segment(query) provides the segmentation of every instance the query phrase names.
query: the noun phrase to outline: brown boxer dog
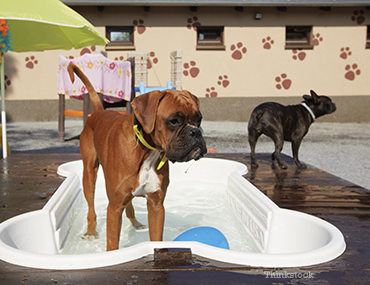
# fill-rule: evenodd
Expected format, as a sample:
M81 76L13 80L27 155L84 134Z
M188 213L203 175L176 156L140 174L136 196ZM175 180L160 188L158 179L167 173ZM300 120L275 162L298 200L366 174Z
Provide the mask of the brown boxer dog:
M126 210L126 215L136 229L144 226L136 220L134 210L131 201L136 196L143 196L147 198L149 236L151 241L162 241L165 211L163 205L169 180L169 169L168 160L172 162L185 162L193 159L198 160L207 152L206 145L200 129L202 117L199 107L199 99L188 91L167 90L163 91L155 91L136 97L132 103L134 112L127 117L115 111L105 110L97 94L86 76L74 65L69 65L68 70L72 83L74 79L74 72L79 76L87 88L95 111L87 121L80 137L80 148L83 165L83 184L84 194L88 204L87 229L85 236L97 237L96 226L96 215L94 207L94 201L95 185L99 164L102 165L105 178L107 196L109 201L107 209L107 251L118 249L121 229L123 211Z

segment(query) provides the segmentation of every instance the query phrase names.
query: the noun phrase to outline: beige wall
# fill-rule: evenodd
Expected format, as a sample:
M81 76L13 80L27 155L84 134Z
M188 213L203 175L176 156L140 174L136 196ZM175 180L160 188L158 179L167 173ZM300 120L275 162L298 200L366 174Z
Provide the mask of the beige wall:
M182 69L188 71L199 69L199 73L196 77L182 75L182 87L201 97L207 97L213 92L219 97L285 97L301 95L313 89L319 93L336 96L369 95L370 57L370 49L365 49L366 35L366 25L370 24L370 10L349 7L334 8L329 12L325 12L316 7L304 8L288 8L288 12L280 12L275 8L263 8L253 7L245 8L243 12L236 12L233 7L212 8L208 7L198 7L198 12L191 12L188 7L150 7L150 12L144 12L143 7L107 7L100 13L96 7L73 7L95 25L104 33L106 25L131 26L135 20L143 20L145 31L140 34L136 31L134 37L136 52L153 52L152 60L156 58L158 62L149 71L149 85L165 85L170 78L170 52L179 49L183 49L183 64L188 63L191 67ZM41 99L57 99L57 72L59 55L78 57L82 50L54 51L19 53L8 52L5 56L5 74L8 78L6 82L7 88L6 98L10 100ZM196 30L187 28L188 18L205 26L225 26L225 50L196 50ZM312 50L304 50L296 52L285 48L285 25L313 25L313 30L317 43ZM113 59L121 57L127 58L127 51L108 51L108 58ZM360 26L357 22L357 17L353 22L354 10L363 10L365 20ZM360 74L354 76L353 80L346 79L345 74L358 70ZM254 12L263 12L263 20L253 20ZM238 60L232 58L234 51L241 52L242 58ZM289 88L284 88L282 84L283 80L290 80L291 84ZM348 47L347 57L343 58L341 49ZM264 48L268 36L270 45L269 49ZM232 50L239 42L242 47ZM88 47L89 52L93 51L94 47ZM282 80L276 83L276 77ZM106 47L96 47L101 50Z

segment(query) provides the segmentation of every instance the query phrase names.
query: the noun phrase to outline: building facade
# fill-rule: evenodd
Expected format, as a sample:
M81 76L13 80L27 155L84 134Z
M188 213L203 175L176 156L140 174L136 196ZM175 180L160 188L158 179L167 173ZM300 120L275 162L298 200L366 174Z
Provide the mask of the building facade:
M182 50L181 86L200 98L209 119L234 120L248 120L251 109L258 103L272 100L284 103L299 103L303 94L308 94L311 89L336 99L346 108L356 108L348 111L338 106L338 114L343 113L343 121L370 121L370 115L365 114L369 106L370 79L370 11L366 5L370 5L369 1L187 1L62 1L87 19L112 41L106 46L89 47L79 50L61 50L40 52L18 53L9 52L5 55L6 99L12 107L33 100L54 101L57 108L57 75L59 54L73 59L85 53L105 51L109 59L126 60L130 52L148 52L148 86L164 86L171 77L171 65L170 52L177 50ZM231 114L242 106L246 113L234 118ZM348 113L362 113L362 119L351 120ZM10 115L10 120L21 120L15 115ZM221 117L211 116L216 110Z

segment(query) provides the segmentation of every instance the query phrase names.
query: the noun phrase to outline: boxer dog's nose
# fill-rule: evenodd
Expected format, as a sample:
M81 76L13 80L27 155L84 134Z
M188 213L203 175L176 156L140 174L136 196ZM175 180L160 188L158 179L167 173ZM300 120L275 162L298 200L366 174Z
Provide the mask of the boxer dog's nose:
M189 129L189 135L192 137L197 138L201 137L202 134L201 133L200 129L196 127L193 127Z

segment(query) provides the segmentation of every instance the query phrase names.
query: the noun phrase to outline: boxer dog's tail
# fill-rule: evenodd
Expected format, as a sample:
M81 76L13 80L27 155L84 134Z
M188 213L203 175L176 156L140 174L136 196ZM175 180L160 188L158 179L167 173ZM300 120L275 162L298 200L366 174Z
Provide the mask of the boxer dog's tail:
M94 111L103 110L104 110L104 108L97 93L96 92L88 78L85 75L77 66L73 64L69 64L68 68L67 68L70 78L72 82L73 83L75 79L74 74L75 72L78 77L79 77L86 87L88 91L94 110Z

